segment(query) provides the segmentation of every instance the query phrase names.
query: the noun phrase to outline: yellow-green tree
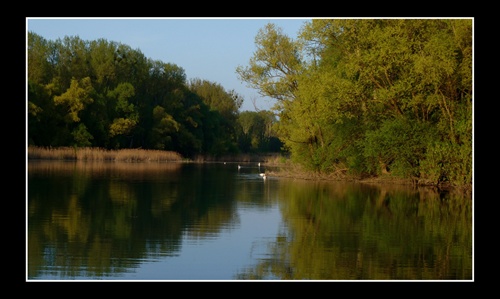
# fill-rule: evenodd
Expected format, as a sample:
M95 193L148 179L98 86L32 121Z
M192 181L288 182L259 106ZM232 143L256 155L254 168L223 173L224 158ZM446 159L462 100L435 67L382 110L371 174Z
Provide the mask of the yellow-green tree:
M260 31L256 37L257 49L247 68L239 67L237 71L241 79L264 94L279 100L275 110L279 115L277 129L280 137L290 151L294 160L315 171L328 172L343 170L360 175L391 174L433 184L448 182L459 185L471 184L472 160L472 19L315 19L304 25L297 39L293 41L271 25Z
M91 144L89 140L93 138L91 134L87 130L84 124L80 124L80 118L79 113L84 110L87 105L93 102L91 95L93 89L89 77L86 77L81 80L72 79L71 84L68 90L59 96L54 96L54 102L56 106L60 106L65 112L64 119L68 128L72 130L73 140L74 144L78 146L88 146ZM74 124L79 124L75 126Z
M297 76L300 72L301 68L301 53L297 43L294 40L283 33L282 29L269 22L264 28L260 29L255 38L256 51L249 61L249 66L237 66L236 73L241 80L247 83L249 87L254 88L262 95L271 97L278 100L277 106L282 108L286 103L294 98L294 93L297 88Z

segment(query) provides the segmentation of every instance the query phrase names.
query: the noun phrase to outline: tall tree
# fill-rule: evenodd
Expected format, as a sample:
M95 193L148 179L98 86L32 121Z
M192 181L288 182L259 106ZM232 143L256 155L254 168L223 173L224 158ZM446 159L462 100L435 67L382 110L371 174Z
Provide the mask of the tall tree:
M288 39L271 25L259 32L256 39L257 49L250 61L250 67L237 69L241 79L264 94L280 100L276 109L279 113L278 133L295 160L314 170L328 172L348 169L359 174L379 174L385 172L425 181L452 181L458 184L470 183L472 121L472 21L465 19L316 19L304 25L296 42L285 43ZM277 53L293 53L292 49L300 52L287 57L302 57L295 60L278 60L284 56Z
M93 102L91 95L93 91L89 76L80 80L72 79L71 84L67 91L60 95L54 97L54 102L56 106L60 106L63 112L64 118L67 128L71 131L74 138L72 142L74 145L81 146L87 146L91 145L90 141L93 137L87 130L86 126L82 123L79 115L81 111L83 111L87 105Z
M282 29L269 22L263 29L260 29L255 38L255 44L257 48L250 60L248 66L237 66L236 72L240 80L246 82L248 86L257 90L261 95L270 97L278 100L278 108L283 108L284 102L292 100L298 87L297 76L301 71L301 65L302 59L299 45L292 39L283 33Z
M189 90L198 96L201 101L210 109L210 112L206 124L211 124L213 127L211 131L206 137L211 136L207 150L210 154L219 155L237 151L237 136L236 127L239 110L242 104L243 98L233 90L226 91L220 84L196 78L190 80L188 84Z

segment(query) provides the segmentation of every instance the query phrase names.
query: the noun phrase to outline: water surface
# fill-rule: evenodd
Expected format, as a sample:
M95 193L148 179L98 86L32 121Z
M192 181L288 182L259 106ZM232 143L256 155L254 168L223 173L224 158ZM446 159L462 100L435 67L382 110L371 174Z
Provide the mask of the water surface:
M472 196L453 192L440 192L426 188L333 182L322 182L269 178L263 179L258 175L266 169L255 164L242 164L240 169L234 163L140 163L50 162L30 161L28 165L27 232L27 280L34 280L473 280Z

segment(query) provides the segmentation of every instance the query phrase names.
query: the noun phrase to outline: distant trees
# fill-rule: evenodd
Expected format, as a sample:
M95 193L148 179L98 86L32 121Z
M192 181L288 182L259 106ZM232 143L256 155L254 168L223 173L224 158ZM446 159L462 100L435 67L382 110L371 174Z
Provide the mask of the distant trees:
M263 110L259 111L244 111L240 113L237 121L240 129L238 136L239 136L238 145L245 152L278 152L282 149L282 144L278 138L273 127L277 120L272 112Z
M138 148L176 151L186 157L202 154L215 156L246 151L267 151L270 147L265 144L270 132L260 133L257 147L243 149L238 146L243 134L238 120L243 98L233 90L227 91L219 84L200 79L187 80L184 70L177 65L147 58L139 51L122 44L105 40L85 41L77 37L67 37L53 41L49 41L34 33L28 31L28 144L40 146L56 146L100 147L110 149ZM270 126L269 120L264 124Z
M314 171L331 172L340 170L359 175L376 175L388 173L425 182L437 183L448 182L458 185L467 185L472 183L472 21L467 19L315 19L303 27L297 40L292 40L271 24L260 30L256 38L257 50L249 62L249 66L236 68L241 80L260 90L261 94L275 98L278 103L274 109L279 118L276 127L277 134L290 152L293 160Z

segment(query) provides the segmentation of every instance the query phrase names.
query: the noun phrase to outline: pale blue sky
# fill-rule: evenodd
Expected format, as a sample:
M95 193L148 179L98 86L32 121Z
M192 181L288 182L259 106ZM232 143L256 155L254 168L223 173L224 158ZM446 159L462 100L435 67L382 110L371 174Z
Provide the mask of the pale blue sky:
M259 109L269 109L274 102L270 99L261 97L256 90L246 87L246 83L239 80L235 71L238 65L247 66L255 50L255 35L268 23L273 23L282 28L284 33L295 40L300 28L312 19L302 18L155 18L114 18L110 19L98 18L27 18L27 29L49 40L54 40L68 36L78 36L82 39L88 41L103 38L109 41L118 42L139 50L148 58L174 64L184 69L187 79L198 78L218 83L227 91L234 90L242 96L245 100L240 110L255 110L251 100L254 99Z

